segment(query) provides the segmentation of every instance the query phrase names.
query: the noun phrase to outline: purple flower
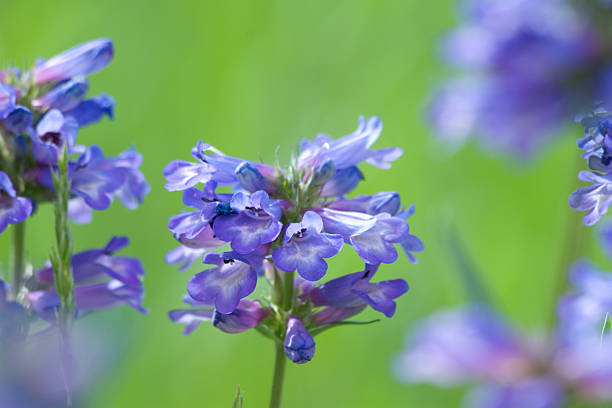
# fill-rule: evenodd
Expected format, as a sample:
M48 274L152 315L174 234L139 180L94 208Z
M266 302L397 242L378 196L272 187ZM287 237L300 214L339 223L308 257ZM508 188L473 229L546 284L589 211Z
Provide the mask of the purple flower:
M32 126L33 122L33 116L30 110L23 106L17 105L13 111L7 116L4 123L8 131L17 134L21 134Z
M303 141L301 154L298 159L298 167L303 168L315 167L328 160L332 160L337 170L351 167L363 161L375 166L385 169L390 167L390 163L400 157L402 153L401 148L392 148L377 150L369 149L379 138L382 128L382 121L377 117L373 117L366 121L364 117L360 115L358 128L353 133L336 140L324 135L319 135L312 141Z
M38 110L45 111L51 109L56 109L63 112L69 111L81 103L89 89L89 84L87 80L79 78L80 79L72 79L61 83L44 95L32 101L32 107Z
M267 180L273 180L275 177L275 169L271 166L249 162L244 160L224 155L218 150L206 143L199 141L197 145L192 149L192 156L200 162L196 163L178 160L170 162L164 169L164 176L167 180L166 189L169 191L183 190L194 186L200 183L206 183L210 181L214 181L220 185L235 185L239 182L235 171L246 162L263 177ZM250 177L254 177L252 173Z
M282 224L279 220L281 215L281 210L277 200L271 200L265 191L258 191L250 195L240 192L234 194L230 203L231 207L236 213L218 216L214 221L213 229L217 237L223 241L230 242L233 250L241 254L247 254L264 244L274 241L281 232Z
M553 138L573 112L583 109L596 100L609 100L609 73L601 62L609 59L606 34L580 6L564 0L520 1L498 1L477 0L463 2L462 12L464 21L444 40L442 51L447 62L461 71L434 95L429 112L434 131L446 142L456 144L472 136L479 136L485 145L497 151L523 156L532 154ZM594 13L604 14L606 10L596 7Z
M137 258L115 256L114 253L128 245L129 241L126 237L113 237L104 248L89 250L74 254L71 261L75 286L74 297L77 310L80 314L125 304L142 313L148 313L142 306L144 291L141 279L144 275L144 268ZM60 304L60 300L55 290L52 266L48 266L36 272L36 280L40 286L48 285L49 289L30 292L27 296L28 301L36 312L41 318L50 322L55 322L56 311Z
M314 212L308 210L304 215L301 223L290 223L286 230L283 245L275 250L272 254L275 266L286 272L292 272L296 270L305 280L316 281L322 278L327 270L327 263L322 259L334 256L342 249L343 239L341 235L322 233L323 223L320 216Z
M109 117L110 119L114 119L114 110L115 100L111 97L105 94L100 95L81 102L72 109L66 112L66 115L76 119L80 127L84 127L90 124L98 122L105 116Z
M215 265L214 268L208 269L193 276L189 282L188 287L188 293L195 300L205 304L214 305L217 311L224 314L228 314L234 311L238 305L239 301L253 292L257 282L257 273L249 264L239 260L223 256L212 252L205 255L204 260L205 264Z
M559 408L564 406L564 393L560 383L551 378L545 377L535 377L508 386L500 385L490 385L482 386L472 391L467 397L466 406L473 408L520 408L524 407L535 408Z
M37 161L42 164L56 164L59 152L63 149L65 144L69 153L72 153L75 144L78 131L78 124L74 118L64 116L59 110L53 109L46 113L36 126L36 131L32 137L32 154Z
M0 83L0 120L4 119L14 110L16 103L16 98L15 91L10 86Z
M0 234L4 231L8 225L22 222L32 214L32 204L29 199L22 197L18 197L16 192L10 179L6 173L0 171Z
M24 307L15 301L8 300L9 292L8 287L4 281L0 278L0 344L3 348L22 340L26 337L29 326L29 321L27 313Z
M321 189L321 197L331 197L342 196L354 190L357 186L364 178L362 173L357 166L352 166L347 168L337 170L330 180L323 185Z
M402 279L391 280L374 283L371 280L379 266L366 264L364 271L346 275L335 279L313 288L308 295L314 307L325 306L322 310L315 314L315 321L317 325L327 324L343 320L360 312L368 305L388 317L393 317L397 305L394 300L408 291L408 284Z
M372 216L363 213L322 209L320 212L326 231L342 235L346 242L350 243L361 258L368 264L392 263L397 260L398 254L393 244L403 242L408 236L409 226L403 219L391 216L387 213L382 213Z
M287 331L285 337L284 349L287 356L292 362L299 364L303 364L312 360L315 352L315 343L312 335L308 332L299 318L295 317L290 317L287 321Z
M213 326L226 333L239 333L255 327L271 313L269 309L262 308L259 302L245 299L240 301L238 305L234 311L228 314L226 314L215 311L213 317Z
M168 315L171 321L175 323L181 323L185 325L183 333L186 336L190 334L199 327L202 322L212 321L214 311L209 309L179 309L168 312Z
M106 67L112 58L114 51L112 41L108 39L98 39L79 45L64 52L36 66L33 72L34 81L38 84L46 83L52 81L62 81L76 76L85 75L96 72Z
M118 197L127 208L134 209L141 203L145 195L149 192L150 188L144 177L138 168L142 159L141 155L134 150L130 149L122 153L117 157L106 158L98 146L92 145L80 156L76 162L69 164L69 176L71 180L71 193L82 198L87 205L96 210L102 210L107 209L114 197ZM42 167L38 169L36 178L39 183L47 188L54 189L50 168Z
M589 211L583 218L584 225L589 226L595 224L601 217L607 213L612 202L612 173L604 175L595 172L581 171L578 176L580 180L594 183L593 185L581 188L570 195L569 202L571 207L576 210L581 211Z
M397 375L402 380L408 382L426 382L441 385L450 385L473 380L494 381L505 382L523 377L530 370L532 363L530 354L512 330L498 315L481 305L473 305L458 309L439 312L430 317L413 329L407 350L399 356L396 366Z

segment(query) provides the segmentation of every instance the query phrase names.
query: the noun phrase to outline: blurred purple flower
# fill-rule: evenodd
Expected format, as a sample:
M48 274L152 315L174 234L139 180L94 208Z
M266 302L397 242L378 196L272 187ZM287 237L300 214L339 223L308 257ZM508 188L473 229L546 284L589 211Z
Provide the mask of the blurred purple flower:
M29 199L22 197L18 197L16 192L10 179L6 173L0 171L0 234L4 231L8 225L22 222L30 216L32 212L32 204Z

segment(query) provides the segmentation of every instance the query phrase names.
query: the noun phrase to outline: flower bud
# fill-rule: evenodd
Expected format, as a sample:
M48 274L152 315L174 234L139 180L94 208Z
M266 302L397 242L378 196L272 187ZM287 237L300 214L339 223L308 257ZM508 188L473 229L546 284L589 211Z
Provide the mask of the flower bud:
M255 192L261 190L270 191L271 183L263 177L263 176L251 163L244 161L237 166L235 170L235 175L241 186L250 192Z
M332 178L336 172L336 168L333 160L329 159L317 167L314 171L312 182L313 186L321 186L328 182Z
M298 364L302 364L312 360L315 352L315 343L313 338L309 332L308 332L299 318L295 317L290 317L287 322L287 329L284 346L285 353L290 360Z
M5 125L7 129L11 132L16 134L20 134L24 132L27 128L31 127L33 123L33 116L31 112L25 106L17 105L13 111L8 115L5 121Z
M97 39L77 46L62 53L44 62L36 67L33 72L34 83L41 84L53 81L62 81L80 75L85 75L96 72L104 68L109 63L113 56L114 51L112 41L108 39Z
M337 170L333 176L323 187L321 191L321 197L331 197L343 195L353 190L358 185L360 181L364 179L363 175L357 166L354 166L343 169Z
M399 194L393 191L389 192L379 193L372 196L369 204L368 213L372 214L387 213L391 215L395 215L400 208L401 204L401 200Z
M85 79L77 79L75 80L70 80L57 86L43 96L32 101L32 106L36 109L44 110L53 109L57 109L64 112L76 107L83 99L88 91L89 87L88 81Z

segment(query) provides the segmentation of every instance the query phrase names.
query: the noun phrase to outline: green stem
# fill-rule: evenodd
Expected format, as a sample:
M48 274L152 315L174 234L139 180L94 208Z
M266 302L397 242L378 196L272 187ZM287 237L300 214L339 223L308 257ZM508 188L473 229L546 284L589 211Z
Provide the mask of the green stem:
M12 292L16 298L21 289L22 280L24 272L25 243L25 221L13 225L13 279Z
M270 404L270 408L280 408L281 406L283 384L284 382L284 375L287 357L285 356L283 344L275 344L275 359L274 370L271 394Z
M296 272L285 273L284 286L283 303L282 303L284 311L289 312L293 309L293 299L294 273Z

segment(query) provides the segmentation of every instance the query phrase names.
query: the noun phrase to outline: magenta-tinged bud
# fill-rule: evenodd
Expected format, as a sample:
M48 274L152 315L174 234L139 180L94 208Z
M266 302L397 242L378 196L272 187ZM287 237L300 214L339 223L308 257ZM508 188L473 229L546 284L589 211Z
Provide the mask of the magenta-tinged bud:
M287 322L287 329L284 346L285 353L292 362L299 364L303 364L312 360L315 352L315 342L311 334L307 330L300 319L296 317L290 317Z
M16 95L14 91L11 87L4 85L0 84L0 120L5 119L12 111L15 107L16 101Z
M215 311L213 317L213 326L226 333L239 333L255 327L264 319L269 315L269 310L261 307L258 301L246 300L242 300L236 309L231 314L225 314Z
M0 70L0 82L2 83L6 83L8 78L7 74L4 71Z
M106 39L97 39L77 46L53 57L34 68L33 74L34 80L37 84L41 84L53 81L60 81L81 75L85 75L96 72L106 67L112 58L114 52L112 40Z

